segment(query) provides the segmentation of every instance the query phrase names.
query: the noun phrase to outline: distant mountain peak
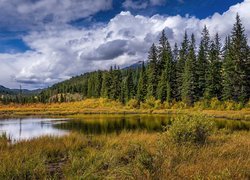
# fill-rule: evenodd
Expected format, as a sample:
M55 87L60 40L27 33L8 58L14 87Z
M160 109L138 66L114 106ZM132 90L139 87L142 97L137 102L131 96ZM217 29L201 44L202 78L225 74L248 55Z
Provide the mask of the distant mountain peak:
M124 68L122 69L134 69L138 67L141 67L143 63L144 62L146 65L146 62L145 61L138 61L137 62L131 65Z

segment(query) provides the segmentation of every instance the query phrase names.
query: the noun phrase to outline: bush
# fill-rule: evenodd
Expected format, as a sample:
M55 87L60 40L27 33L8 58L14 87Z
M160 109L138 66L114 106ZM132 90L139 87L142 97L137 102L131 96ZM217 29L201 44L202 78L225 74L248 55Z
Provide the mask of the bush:
M136 109L140 107L140 104L138 100L134 99L130 99L127 104L128 107L132 109Z
M188 107L188 106L185 102L181 101L177 101L179 102L174 103L172 107L172 109L187 109Z
M169 129L168 132L169 137L173 140L173 142L180 144L185 143L190 143L203 144L206 142L207 138L209 135L212 127L212 123L208 122L205 117L201 116L190 116L184 115L186 116L182 116L175 118L172 122L172 124Z
M154 109L162 109L163 107L163 105L160 100L156 100L154 103Z
M148 97L150 98L146 99L145 103L141 103L141 108L144 109L151 109L155 108L155 103L156 99L153 97Z
M216 98L212 98L210 102L210 105L211 109L217 110L215 109L221 109L222 104L221 101L220 101Z
M236 110L237 106L237 103L233 101L225 101L224 104L224 108L227 110Z
M195 109L199 109L203 110L204 109L208 109L209 108L209 104L210 104L208 100L206 99L202 100L201 100L194 103L194 107Z
M164 101L162 105L164 109L170 109L171 107L171 103L170 103L166 101L165 102Z

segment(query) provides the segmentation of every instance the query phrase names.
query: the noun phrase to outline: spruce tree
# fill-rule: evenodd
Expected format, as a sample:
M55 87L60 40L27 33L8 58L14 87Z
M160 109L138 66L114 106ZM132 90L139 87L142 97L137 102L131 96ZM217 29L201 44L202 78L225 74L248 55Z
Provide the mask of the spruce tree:
M193 33L191 39L192 39L191 43L189 47L189 51L188 55L187 60L185 63L183 78L182 91L181 90L182 96L182 100L186 103L190 105L191 105L195 102L196 98L197 86L197 79L196 68L196 64L195 45L195 41Z
M206 73L207 63L206 56L204 48L205 47L201 44L203 43L200 43L199 52L198 51L197 66L197 75L198 79L197 86L198 90L197 88L197 95L199 98L200 100L203 96L205 91L206 85Z
M125 90L124 88L125 92L124 91L125 95L124 93L125 97L125 102L128 102L132 97L133 99L135 95L133 94L135 94L134 91L134 87L133 78L132 69L128 69L127 72L127 77L125 79Z
M207 72L210 61L209 63L210 42L210 39L209 32L206 26L205 25L202 31L202 35L199 50L198 54L197 67L197 88L197 96L199 99L203 97L204 95L207 79L206 81L207 76Z
M173 54L172 69L172 86L171 90L172 98L175 100L179 99L178 98L177 94L178 92L177 87L178 89L177 84L177 70L176 72L177 63L179 59L179 51L177 43L176 42L174 47Z
M223 91L222 96L223 100L232 100L233 94L233 85L232 76L233 78L234 65L231 57L230 56L230 48L231 42L230 37L227 37L225 41L225 44L223 50L223 56L222 73L222 79Z
M98 96L99 98L101 94L102 82L102 72L101 71L97 71L95 74L95 80L94 78L95 84L94 97L98 98Z
M171 47L169 43L168 39L165 34L165 32L163 29L161 35L159 42L158 51L158 75L160 76L163 72L169 60L169 54L171 51Z
M157 49L155 45L153 43L152 45L149 52L148 59L149 62L148 63L147 74L148 78L147 95L148 99L150 97L154 97L156 98L157 91L158 75L157 58Z
M160 77L157 88L157 96L160 101L161 99L161 102L168 101L168 102L171 100L172 96L172 89L174 80L173 79L174 72L173 65L173 58L171 48L167 38L165 37L164 39L165 34L163 30L162 36L158 50L159 54L159 62L161 62L159 65L162 70L161 71ZM163 38L164 40L164 41L162 40Z
M110 71L104 72L102 76L102 84L101 93L101 97L106 98L110 98L111 87L112 81L111 72L112 74L112 68L110 68Z
M122 76L121 72L119 68L117 70L116 66L115 66L113 71L112 71L110 93L110 98L114 100L121 100L122 94L121 89L122 91Z
M177 100L181 100L181 95L183 80L183 75L184 71L185 63L187 59L188 54L189 42L186 30L185 33L183 41L181 45L181 48L179 52L179 58L176 64L176 98Z
M209 99L214 97L221 98L221 91L222 87L221 82L221 62L220 55L221 49L220 40L218 34L219 33L217 33L214 41L212 41L210 50L209 55L209 64L207 74L206 82L205 97Z
M228 58L224 65L224 84L223 82L224 88L223 96L225 99L231 99L237 101L246 102L249 98L249 70L248 72L249 66L249 47L247 43L247 39L245 34L244 33L244 28L241 22L239 15L237 14L236 18L236 22L233 27L233 29L231 35L231 41L228 53ZM233 88L231 94L232 92L232 97L230 98L230 92L228 92L227 87L231 84L229 83L230 81ZM234 67L229 67L231 65Z
M142 102L145 101L147 93L147 79L145 67L144 63L143 61L140 73L140 75L137 88L137 96L136 96L138 100L138 101Z

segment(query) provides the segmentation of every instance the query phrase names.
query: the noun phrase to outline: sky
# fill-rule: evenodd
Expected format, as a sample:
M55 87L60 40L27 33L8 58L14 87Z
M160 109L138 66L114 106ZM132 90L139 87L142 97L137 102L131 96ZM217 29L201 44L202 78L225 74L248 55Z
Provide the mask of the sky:
M218 32L222 40L230 33L238 12L245 27L245 32L250 38L250 0L246 0L242 1L238 0L20 0L16 1L4 0L0 0L0 84L10 88L18 88L21 84L23 88L32 89L45 88L55 83L68 79L73 76L100 69L102 70L107 69L112 65L117 65L121 67L125 67L142 60L146 60L149 47L154 43L158 43L159 34L164 29L172 46L176 42L180 44L186 30L190 36L193 32L199 41L201 31L206 24L212 37Z

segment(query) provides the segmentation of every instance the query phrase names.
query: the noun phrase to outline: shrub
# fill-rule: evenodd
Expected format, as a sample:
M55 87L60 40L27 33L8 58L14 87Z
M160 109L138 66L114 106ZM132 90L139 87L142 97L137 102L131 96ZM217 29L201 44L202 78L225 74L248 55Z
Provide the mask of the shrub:
M151 109L155 108L155 101L156 101L154 97L148 97L150 98L146 99L145 103L141 103L141 108L144 109Z
M206 141L208 136L209 136L212 126L212 124L206 120L206 118L202 116L191 116L183 115L185 116L176 117L173 121L168 131L168 134L170 138L174 142L180 144L185 143L189 143L204 144Z
M172 109L184 109L188 108L188 106L185 102L181 101L177 101L179 102L174 103L172 107Z
M140 104L138 100L134 99L130 99L127 104L128 107L132 109L136 109L140 107Z
M212 98L210 102L210 105L211 109L216 109L214 110L218 109L221 109L222 104L221 103L217 98Z
M170 109L171 107L171 103L170 103L166 101L165 102L164 101L162 105L164 109Z
M235 105L237 104L233 101L225 101L224 104L224 108L227 110L235 110Z
M207 99L203 99L205 100L198 101L194 103L194 107L195 109L199 109L203 110L204 109L208 109L209 107L209 101Z
M157 109L162 109L163 107L163 106L160 100L156 100L154 103L154 108Z

